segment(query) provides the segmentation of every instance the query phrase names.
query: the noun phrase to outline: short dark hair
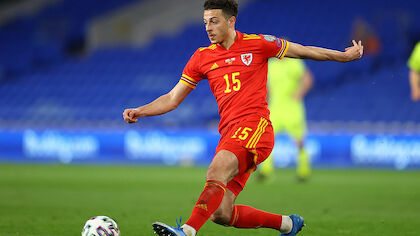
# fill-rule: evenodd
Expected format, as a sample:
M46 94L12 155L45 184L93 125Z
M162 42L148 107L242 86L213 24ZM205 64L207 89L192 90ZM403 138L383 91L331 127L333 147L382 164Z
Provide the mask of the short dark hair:
M231 16L235 16L237 19L238 11L238 4L236 0L206 0L204 4L204 10L210 10L217 9L221 9L224 14L227 17L225 18L230 18Z

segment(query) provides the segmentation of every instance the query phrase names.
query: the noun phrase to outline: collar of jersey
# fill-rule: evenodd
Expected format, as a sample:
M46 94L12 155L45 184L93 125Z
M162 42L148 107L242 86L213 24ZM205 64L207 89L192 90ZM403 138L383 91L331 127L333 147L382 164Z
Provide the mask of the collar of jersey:
M237 43L238 45L239 43L242 39L243 38L243 34L240 32L236 30L236 33L237 37L235 41L231 46L229 49L227 49L218 44L216 44L219 49L223 50L228 51L232 50L232 48L236 47Z

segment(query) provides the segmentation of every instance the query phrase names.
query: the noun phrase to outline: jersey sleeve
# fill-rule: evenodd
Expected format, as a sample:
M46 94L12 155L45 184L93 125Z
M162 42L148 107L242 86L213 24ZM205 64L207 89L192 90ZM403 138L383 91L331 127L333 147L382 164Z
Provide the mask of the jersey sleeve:
M282 59L285 55L287 51L289 46L289 42L286 40L270 35L261 35L262 37L263 50L265 55L267 56L267 58L275 57L279 59Z
M420 72L420 42L418 42L415 47L408 61L408 67L413 70L418 71Z
M195 89L199 81L203 79L203 75L200 71L200 56L199 54L200 50L197 50L190 59L184 69L180 80L182 83L193 89Z

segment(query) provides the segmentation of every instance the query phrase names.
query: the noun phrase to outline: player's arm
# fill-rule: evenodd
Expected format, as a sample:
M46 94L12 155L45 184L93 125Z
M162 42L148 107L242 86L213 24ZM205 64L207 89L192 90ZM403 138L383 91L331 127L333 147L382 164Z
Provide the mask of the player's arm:
M310 70L309 69L305 69L305 71L302 77L301 81L300 86L295 95L295 98L298 100L302 100L305 96L310 90L313 86L314 81L313 76Z
M127 109L124 110L123 115L124 120L128 123L133 123L137 122L138 118L144 117L153 116L164 114L177 108L178 106L193 89L184 84L180 82L167 94L161 96L150 103L143 106L137 108Z
M409 77L410 83L411 93L411 97L413 101L419 101L420 99L420 72L416 71L417 70L410 69Z
M420 42L418 42L412 52L410 57L408 61L408 66L410 70L409 75L409 82L411 90L411 97L413 101L419 101L420 99Z
M286 57L302 59L310 59L320 61L328 61L347 62L359 59L363 56L363 47L360 40L357 44L353 39L353 46L346 48L344 52L340 51L310 46L305 46L295 43L289 42L289 47L285 55Z

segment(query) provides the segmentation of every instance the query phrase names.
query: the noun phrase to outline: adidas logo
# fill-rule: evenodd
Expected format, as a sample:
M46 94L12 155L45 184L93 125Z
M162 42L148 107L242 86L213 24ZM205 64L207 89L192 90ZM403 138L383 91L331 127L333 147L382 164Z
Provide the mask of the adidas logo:
M206 211L207 211L207 204L197 204L196 207L200 208Z
M217 63L214 63L210 70L213 70L219 67Z

